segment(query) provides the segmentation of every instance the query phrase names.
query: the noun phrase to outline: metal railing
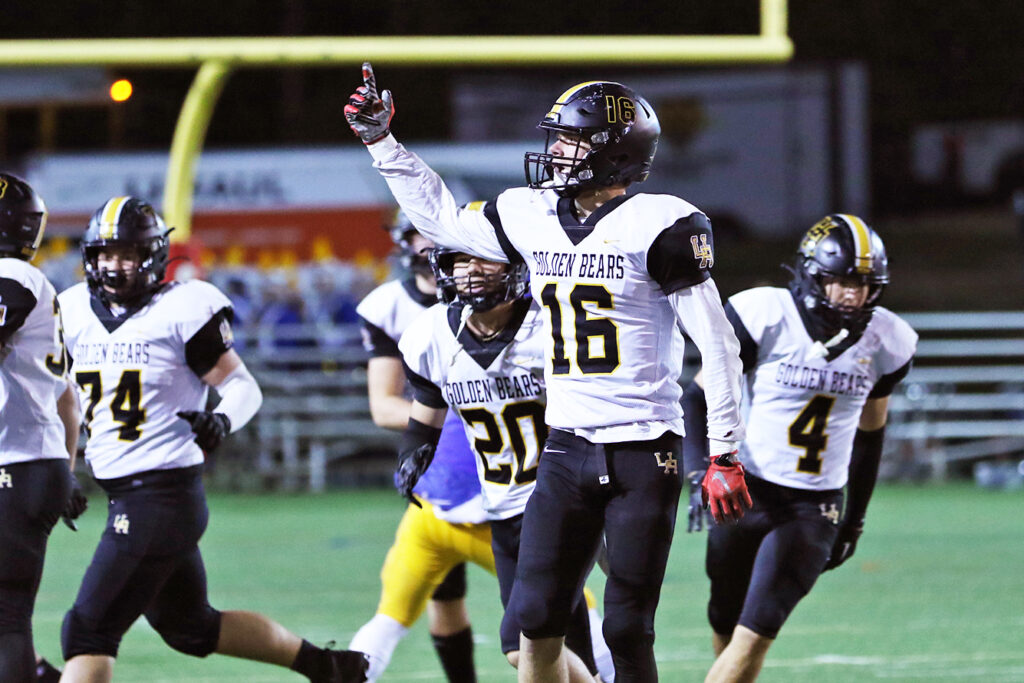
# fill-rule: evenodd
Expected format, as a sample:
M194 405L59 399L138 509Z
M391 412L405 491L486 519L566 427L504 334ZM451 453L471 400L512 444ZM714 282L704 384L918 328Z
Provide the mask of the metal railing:
M891 398L886 444L888 466L927 468L933 476L943 476L951 462L1017 454L1024 456L1024 312L968 313L949 312L902 315L922 335L913 369ZM308 324L274 328L260 327L236 332L240 352L259 382L266 398L249 430L254 442L256 469L260 476L288 489L324 490L329 465L334 460L365 452L394 452L399 433L377 427L371 419L367 397L365 365L368 357L361 347L358 326L328 326ZM698 361L694 350L689 344L688 366Z

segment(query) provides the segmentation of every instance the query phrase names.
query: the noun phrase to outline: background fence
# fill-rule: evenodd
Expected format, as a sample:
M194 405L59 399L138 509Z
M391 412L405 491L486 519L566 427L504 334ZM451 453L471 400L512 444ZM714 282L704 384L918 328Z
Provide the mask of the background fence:
M238 332L244 358L261 384L265 398L260 412L241 437L228 442L227 455L262 486L292 490L323 491L330 484L383 483L389 476L398 434L378 427L371 420L366 393L366 355L360 344L358 325L301 325L252 328ZM975 461L1024 457L1024 312L940 312L907 314L903 316L921 335L914 367L891 399L883 477L893 479L936 479L966 474ZM682 377L689 379L699 359L691 343ZM236 472L234 484L254 483Z

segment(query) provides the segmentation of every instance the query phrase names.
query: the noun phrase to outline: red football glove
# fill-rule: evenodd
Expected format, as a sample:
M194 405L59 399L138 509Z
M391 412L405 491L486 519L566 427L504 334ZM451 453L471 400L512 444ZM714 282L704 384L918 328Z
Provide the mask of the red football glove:
M742 464L734 459L736 451L713 458L701 484L703 505L710 508L711 515L717 523L727 520L736 521L743 517L744 512L741 502L748 508L752 508L752 499L746 485Z
M372 144L389 135L389 125L395 111L390 90L385 90L379 94L371 64L366 61L363 65L363 84L349 98L349 102L344 108L344 115L352 130L366 144Z

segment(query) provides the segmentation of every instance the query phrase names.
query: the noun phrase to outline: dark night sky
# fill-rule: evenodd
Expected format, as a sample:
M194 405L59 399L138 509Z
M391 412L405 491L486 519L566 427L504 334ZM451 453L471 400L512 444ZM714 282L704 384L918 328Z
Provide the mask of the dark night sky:
M753 33L758 27L758 0L647 0L641 3L600 0L560 2L464 3L411 0L348 1L308 0L176 0L170 3L145 0L82 3L76 0L16 1L0 14L0 34L7 38L287 35L592 34L673 33ZM921 122L1021 116L1024 109L1024 4L1021 0L789 0L790 34L796 46L796 63L854 59L865 61L870 72L873 178L879 202L887 202L885 188L899 185L906 158L910 127ZM234 74L222 96L207 139L209 145L333 143L351 139L339 116L346 97L358 78L357 64L352 69L248 70ZM125 107L123 145L132 148L167 148L180 105L193 73L185 70L127 70L137 85L137 94ZM424 69L389 69L387 85L407 102L438 102L436 107L416 106L416 115L402 119L402 138L445 138L450 130L447 89L452 70ZM84 110L62 114L57 145L66 149L105 146L104 112ZM29 113L9 116L8 133L35 129ZM281 97L267 98L267 89L280 91Z

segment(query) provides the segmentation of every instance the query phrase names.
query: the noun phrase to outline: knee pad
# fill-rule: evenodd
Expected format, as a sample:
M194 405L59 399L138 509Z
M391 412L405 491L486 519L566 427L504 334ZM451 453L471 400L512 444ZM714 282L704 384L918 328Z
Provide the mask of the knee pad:
M432 600L439 601L451 601L465 598L467 590L466 571L466 567L465 563L461 563L450 570L442 582L435 590L431 597Z
M724 608L712 601L708 605L707 614L709 623L713 631L718 634L727 636L731 634L738 622L739 613L739 609Z
M31 632L14 632L0 633L0 679L6 683L35 683L36 679L35 670L35 660Z
M220 632L221 612L207 605L199 614L191 615L187 619L167 618L147 614L147 619L169 647L188 655L203 658L216 651Z
M20 633L31 633L31 619L35 594L28 587L20 582L5 582L0 585L0 635Z
M653 645L654 639L653 629L639 610L618 608L612 609L610 605L604 616L602 631L607 645L614 652L627 652L632 650L649 648Z
M61 635L62 656L66 661L77 655L104 655L116 658L123 633L103 633L98 630L96 623L79 615L73 607L65 616L62 624Z
M530 639L536 639L565 636L565 616L560 618L553 609L549 601L543 599L539 596L530 594L526 591L514 590L510 605L514 619L518 624L521 632Z

